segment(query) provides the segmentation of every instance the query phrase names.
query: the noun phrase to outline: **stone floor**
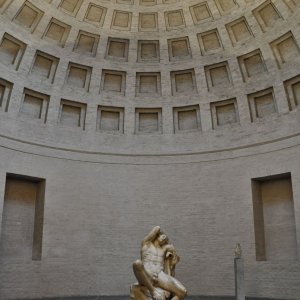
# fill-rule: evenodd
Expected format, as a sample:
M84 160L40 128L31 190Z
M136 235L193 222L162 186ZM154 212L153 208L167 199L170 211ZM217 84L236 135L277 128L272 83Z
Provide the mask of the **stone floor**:
M82 296L83 297L65 297L53 298L33 299L36 300L130 300L129 296L90 296L86 297ZM235 296L189 296L184 299L186 300L235 300ZM246 297L246 300L298 300L296 299L280 299L266 298L262 298ZM32 299L14 299L17 300L34 300Z

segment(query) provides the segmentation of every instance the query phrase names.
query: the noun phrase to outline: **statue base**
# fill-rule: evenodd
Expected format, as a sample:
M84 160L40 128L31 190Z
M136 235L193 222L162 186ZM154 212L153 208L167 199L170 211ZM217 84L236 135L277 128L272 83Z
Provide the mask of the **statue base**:
M157 292L162 296L160 298L154 299L147 288L137 283L134 284L130 286L130 298L133 300L166 300L170 298L170 293L166 291L159 288L156 288Z

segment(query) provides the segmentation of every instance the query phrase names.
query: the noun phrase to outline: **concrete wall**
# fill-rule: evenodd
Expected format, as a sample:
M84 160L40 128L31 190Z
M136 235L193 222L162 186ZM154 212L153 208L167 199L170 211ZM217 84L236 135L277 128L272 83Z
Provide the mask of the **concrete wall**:
M300 290L297 280L300 271L298 262L294 260L256 261L251 180L253 178L289 172L292 174L296 227L299 228L300 217L299 188L297 184L299 177L299 146L277 151L222 160L216 156L214 161L201 161L201 155L190 159L184 156L177 157L177 163L170 162L165 158L159 161L155 158L146 164L139 162L135 164L124 162L107 163L94 161L86 162L75 159L61 159L26 153L2 148L1 177L2 195L4 190L6 172L45 178L46 184L44 224L42 258L40 262L29 259L7 259L1 256L1 293L4 298L80 295L118 295L127 294L130 283L135 281L130 263L139 256L140 241L153 225L159 224L169 235L182 259L178 266L177 275L187 287L191 295L230 295L234 294L233 255L236 242L242 243L245 262L246 291L248 296L281 297L298 298ZM299 230L297 230L297 240L299 245Z

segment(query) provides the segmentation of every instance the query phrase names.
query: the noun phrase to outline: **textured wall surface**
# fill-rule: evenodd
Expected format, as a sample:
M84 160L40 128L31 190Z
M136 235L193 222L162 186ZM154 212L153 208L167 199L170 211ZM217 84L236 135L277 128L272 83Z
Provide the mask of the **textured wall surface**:
M20 236L19 226L26 223L31 236L22 235L27 248L22 251L21 243L15 242L16 255L0 252L0 299L101 295L127 295L134 280L131 264L138 257L141 238L155 225L159 225L167 232L181 257L176 276L185 284L190 295L234 295L233 251L237 242L242 244L245 264L246 296L300 300L299 278L300 216L300 110L300 59L299 0L260 1L236 0L180 1L108 0L47 1L1 0L0 5L0 187L1 248L8 236L13 240ZM26 180L45 180L42 247L40 260L28 255L28 241L35 233L19 205L10 211L5 204L6 173L20 175ZM276 254L263 260L257 259L253 199L253 178L265 187L258 197L271 205L264 211L267 222L264 233L267 247L280 247L274 238L268 243L269 233L292 236L287 252L278 249L268 250ZM292 191L286 189L286 184L275 186L270 180L279 174L289 174ZM288 209L277 207L273 201L279 195L290 200ZM285 226L275 226L283 220L292 229L287 231ZM32 207L27 210L30 215L41 208ZM7 228L7 219L16 224Z

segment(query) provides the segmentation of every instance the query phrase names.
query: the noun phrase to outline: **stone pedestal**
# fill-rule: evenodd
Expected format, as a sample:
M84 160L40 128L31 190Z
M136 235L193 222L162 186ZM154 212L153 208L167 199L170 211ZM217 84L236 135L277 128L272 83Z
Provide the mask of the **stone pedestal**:
M242 258L235 258L234 261L235 279L235 294L236 300L245 300L245 295L244 276L244 262Z

